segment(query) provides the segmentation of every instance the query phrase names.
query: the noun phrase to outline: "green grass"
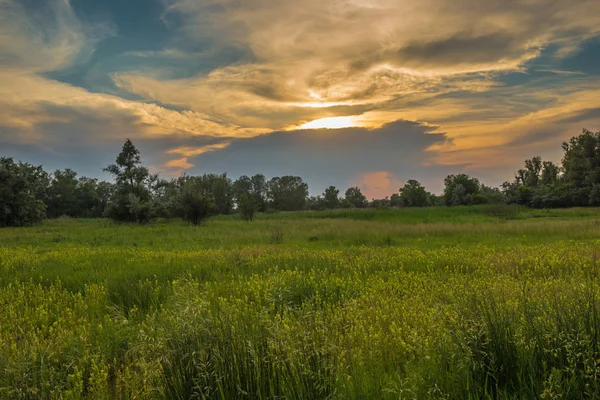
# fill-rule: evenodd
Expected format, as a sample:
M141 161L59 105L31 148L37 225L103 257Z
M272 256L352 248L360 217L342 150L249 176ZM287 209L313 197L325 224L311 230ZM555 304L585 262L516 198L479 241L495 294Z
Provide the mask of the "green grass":
M600 286L597 260L600 248L600 209L542 210L480 207L368 210L263 214L249 224L233 216L220 216L197 227L178 221L160 221L146 226L114 224L105 220L52 220L33 228L0 229L0 398L104 398L331 399L406 398L497 399L520 398L575 399L600 397Z

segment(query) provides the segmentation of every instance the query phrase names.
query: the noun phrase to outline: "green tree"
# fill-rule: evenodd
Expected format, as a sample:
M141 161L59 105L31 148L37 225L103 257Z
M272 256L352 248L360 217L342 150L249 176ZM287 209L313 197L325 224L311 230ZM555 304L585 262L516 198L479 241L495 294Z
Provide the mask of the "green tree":
M251 177L251 178L245 175L239 177L233 184L233 192L235 203L239 202L240 195L248 194L254 197L257 210L263 212L266 210L266 181L264 175L258 174Z
M386 197L382 199L372 199L372 200L368 205L369 208L384 209L388 209L391 205L391 203L390 198Z
M243 219L248 222L252 221L256 212L257 207L255 197L248 193L243 193L239 198L237 203L238 207L238 211Z
M267 203L267 182L265 176L261 174L256 174L250 178L252 185L252 193L256 201L258 211L262 212L266 211Z
M351 187L346 190L345 195L345 199L356 208L364 208L368 206L368 201L366 197L362 193L359 187Z
M322 196L318 195L319 196L311 196L307 201L307 207L309 210L316 211L322 211L326 209L327 208L325 202L324 198Z
M331 209L335 209L339 207L340 200L339 197L339 190L334 187L336 186L329 186L325 191L323 195L325 206L326 208Z
M464 205L475 204L477 203L475 195L479 193L480 189L480 183L478 179L465 174L447 175L444 181L445 185L443 196L444 198L444 202L447 206L456 205Z
M229 214L233 213L234 205L234 189L232 181L228 178L226 173L221 175L215 174L208 174L198 177L191 177L195 179L204 192L210 195L214 200L217 214Z
M127 139L116 159L116 163L108 166L104 171L110 173L115 179L115 190L110 202L107 206L106 211L107 216L117 221L146 223L155 216L155 209L156 205L153 200L152 191L153 184L156 183L157 177L150 174L147 168L142 165L140 153L130 140L131 139Z
M198 180L187 180L183 186L178 202L180 214L184 221L188 221L195 225L197 225L215 214L217 210L214 199L211 194L206 191Z
M104 210L102 206L102 201L98 192L98 181L95 179L85 177L81 177L78 181L75 193L77 207L76 212L78 217L93 218L97 218L102 216Z
M106 210L108 205L116 190L116 186L109 182L104 181L100 181L96 187L96 192L99 198L99 202L97 210L94 214L94 217L100 217L104 216Z
M53 173L47 193L47 197L46 201L48 217L53 218L59 217L64 215L71 217L79 217L79 209L77 199L77 188L78 184L77 173L69 168L62 171L58 170Z
M395 193L391 195L390 200L390 206L393 207L400 207L403 205L401 196L399 193Z
M233 183L232 188L234 200L237 203L239 203L241 197L247 195L251 195L253 187L251 178L245 175L243 175L236 179Z
M544 185L554 184L558 182L560 174L560 167L556 165L550 161L544 161L543 164L541 176L541 184Z
M595 202L596 195L592 193L593 186L600 183L600 131L594 133L584 129L582 133L578 136L571 138L569 142L563 143L564 156L562 161L563 179L571 188L572 203L576 206L584 206Z
M414 180L409 180L400 190L400 197L401 205L405 207L424 207L430 205L429 194L425 189L418 181Z
M490 204L500 204L506 202L506 197L499 188L495 188L489 187L483 184L482 183L478 196L483 197L481 203Z
M48 183L48 176L43 170L41 166L36 167L26 163L15 163L12 158L2 157L0 160L0 227L13 226L23 226L35 224L41 222L46 215L46 206L41 199Z
M284 176L282 177L275 177L268 181L267 186L267 194L271 207L280 211L295 211L305 209L307 203L308 191L308 185L304 183L301 177L297 176Z
M525 171L523 176L524 184L529 187L537 187L540 183L541 175L543 167L542 160L539 156L531 159L525 160Z

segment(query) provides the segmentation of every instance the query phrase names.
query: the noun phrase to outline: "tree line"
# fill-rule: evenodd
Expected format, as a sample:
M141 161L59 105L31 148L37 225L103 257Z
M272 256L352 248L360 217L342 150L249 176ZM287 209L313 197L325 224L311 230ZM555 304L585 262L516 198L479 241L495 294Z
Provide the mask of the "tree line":
M482 184L478 179L467 174L448 175L444 181L444 192L439 196L428 192L422 184L412 179L390 197L368 201L358 187L349 187L341 197L340 190L333 186L328 187L321 196L309 196L309 186L298 176L274 177L268 180L261 174L240 177L233 182L226 174L185 175L167 180L149 172L142 162L140 152L128 138L114 162L103 170L113 176L113 183L80 176L71 169L47 173L42 167L15 161L9 157L0 157L0 226L23 226L37 223L44 219L65 216L77 218L110 218L116 221L146 223L155 218L181 218L196 224L213 215L239 213L246 221L251 221L256 212L266 212L352 208L418 207L487 204L517 204L538 208L549 208L600 205L600 133L583 130L581 134L562 144L564 154L560 165L534 157L525 161L524 167L516 172L514 179L494 188Z

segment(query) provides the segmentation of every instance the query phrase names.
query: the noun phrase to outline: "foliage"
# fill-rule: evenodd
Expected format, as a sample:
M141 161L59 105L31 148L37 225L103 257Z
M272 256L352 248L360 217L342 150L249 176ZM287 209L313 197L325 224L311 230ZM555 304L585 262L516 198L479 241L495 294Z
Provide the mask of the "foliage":
M229 214L233 213L234 203L234 194L231 180L228 178L226 173L220 175L214 174L208 174L198 177L193 177L189 178L197 181L197 186L205 193L209 193L213 197L216 209L216 213L221 214Z
M189 179L183 186L178 203L180 216L186 221L190 221L193 225L197 225L215 214L217 210L216 204L214 198L204 187L201 180L194 179Z
M390 198L386 197L382 199L373 199L368 205L369 208L373 208L381 210L382 209L386 209L390 207L391 203Z
M362 193L359 187L351 187L346 190L345 195L345 199L356 208L364 208L368 206L368 201L366 197Z
M584 129L581 134L572 138L562 146L564 154L560 167L549 161L543 161L539 156L525 161L525 168L517 171L514 181L504 183L502 187L508 202L521 204L536 208L552 208L593 205L592 206L600 205L600 200L598 185L600 185L600 131L595 133Z
M44 219L46 212L46 206L42 200L43 192L48 180L47 175L40 166L36 167L26 163L15 163L12 158L1 157L0 160L0 227L11 226L23 226L35 224L40 222Z
M479 180L466 174L458 174L456 175L448 175L444 180L445 187L443 195L446 206L466 205L480 204L484 202L481 197L478 196L481 186Z
M344 198L340 200L340 207L344 209L349 209L354 208L354 206L348 199Z
M512 181L507 181L498 188L492 188L480 183L478 179L465 174L448 175L444 181L444 193L440 196L430 193L417 181L410 179L399 191L387 197L369 202L357 186L346 190L344 198L340 199L338 189L331 185L322 195L309 197L308 186L299 176L275 177L267 181L264 175L242 176L233 182L226 174L207 174L200 176L183 175L174 179L166 180L150 173L142 163L140 153L130 140L126 141L114 164L109 165L105 170L114 176L115 184L79 176L71 169L60 170L48 175L42 168L4 158L2 189L0 193L2 225L26 225L41 221L45 209L46 216L52 218L63 216L89 218L108 217L117 221L146 223L156 217L169 218L182 216L181 199L186 182L193 180L203 195L214 202L215 211L210 214L230 215L243 196L250 195L256 204L256 210L262 212L307 210L320 211L338 208L366 208L385 209L391 207L456 206L487 204L517 204L539 209L581 206L600 206L600 132L586 131L563 144L564 156L560 166L537 157L525 160L524 167L517 171Z
M69 168L63 171L57 170L52 174L52 178L46 192L46 196L47 214L49 218L54 218L64 216L74 217L97 218L102 217L106 207L112 195L113 188L111 184L107 182L98 182L98 180L84 177L77 179L77 173Z
M263 212L266 211L267 202L266 197L267 187L264 175L260 174L249 177L244 175L238 178L233 184L232 190L235 202L239 202L240 197L246 194L253 196L256 205L257 211Z
M323 195L324 204L327 209L335 209L339 207L340 200L339 197L339 190L334 187L336 186L329 186L325 191Z
M316 211L323 211L327 208L323 197L319 195L317 196L312 196L308 198L307 203L307 207L309 210Z
M408 180L406 184L400 189L400 201L402 206L407 207L423 207L431 205L429 197L430 197L429 193L425 189L418 181L414 180Z
M301 177L297 176L285 176L281 177L275 177L268 181L266 185L267 191L267 196L270 207L271 207L280 211L295 211L305 209L308 195L308 185L304 183Z
M243 219L248 222L251 222L254 218L257 208L255 197L250 194L242 194L238 200L238 211Z
M116 182L115 190L110 202L107 206L105 213L106 216L116 221L146 223L156 216L156 211L157 205L154 201L152 191L153 185L157 183L159 177L150 174L147 168L142 165L140 153L130 140L127 139L116 159L116 163L109 166L103 170L113 175Z

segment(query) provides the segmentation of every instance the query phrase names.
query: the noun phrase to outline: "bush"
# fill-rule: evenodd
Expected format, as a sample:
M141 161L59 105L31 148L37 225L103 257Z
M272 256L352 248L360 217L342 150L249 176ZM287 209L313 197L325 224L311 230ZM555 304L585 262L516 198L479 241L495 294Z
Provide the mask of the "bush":
M195 225L196 225L214 215L216 211L216 208L214 198L203 192L193 185L186 185L183 190L179 204L181 214L183 219L190 222Z
M256 212L257 206L256 201L254 197L248 194L244 194L239 197L238 204L238 210L241 216L245 221L250 222L252 221Z
M484 214L490 216L495 217L506 220L518 218L521 210L520 206L514 204L510 205L502 204L491 204L484 207Z
M0 158L0 227L9 226L21 226L32 225L40 222L45 218L46 212L46 205L35 196L40 192L39 188L43 186L47 178L41 167L37 167L24 163L16 163L10 158Z
M344 198L345 199L342 199L340 204L341 208L346 209L350 209L355 207L349 200Z

